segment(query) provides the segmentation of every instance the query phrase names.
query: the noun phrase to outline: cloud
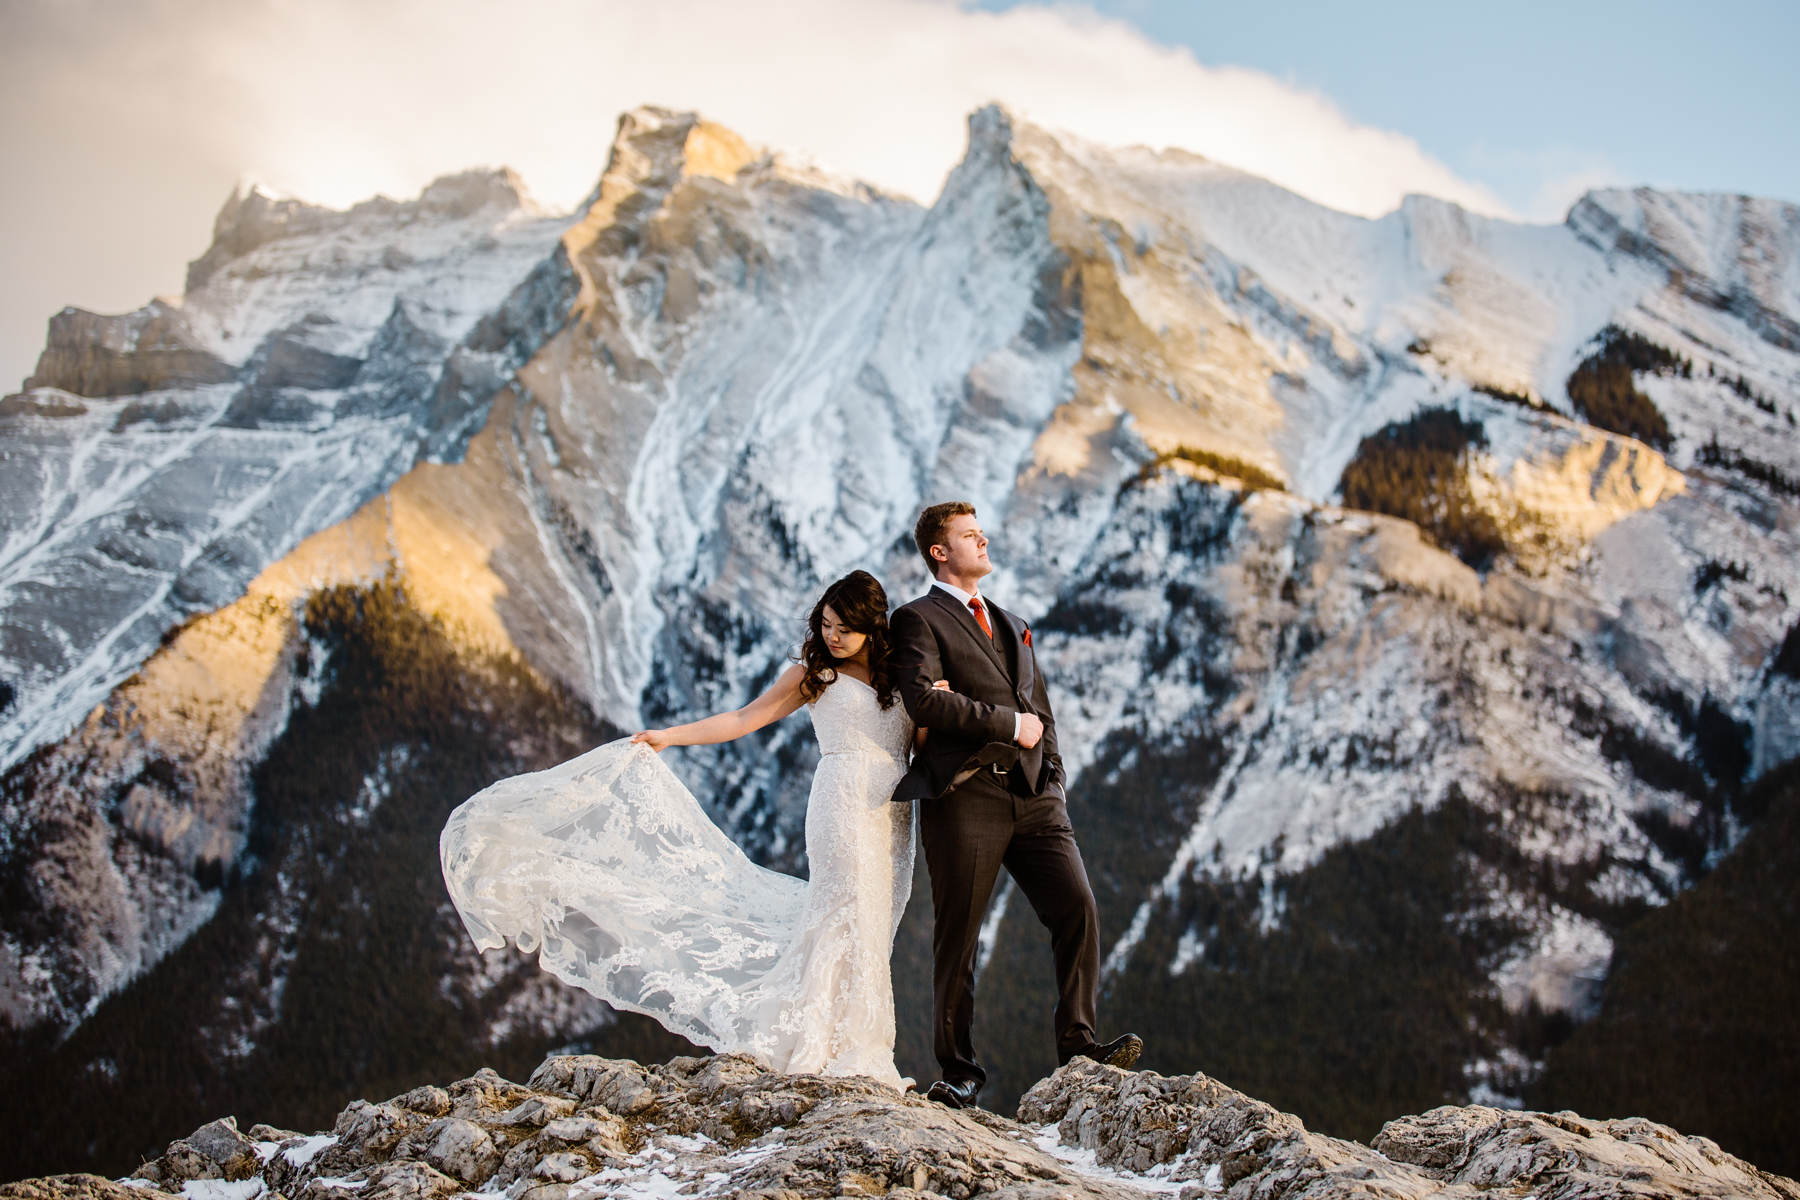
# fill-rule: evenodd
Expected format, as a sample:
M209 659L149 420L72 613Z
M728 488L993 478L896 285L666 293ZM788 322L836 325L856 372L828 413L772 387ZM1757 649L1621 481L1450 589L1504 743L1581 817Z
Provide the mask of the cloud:
M1602 153L1568 146L1547 146L1530 149L1496 148L1478 143L1466 155L1468 167L1497 182L1503 197L1528 220L1559 224L1576 201L1589 190L1631 186L1634 181Z
M204 250L213 212L242 175L313 201L343 206L377 192L409 197L436 176L475 165L513 165L546 205L572 208L600 175L619 112L645 102L700 111L751 139L928 202L963 149L967 113L997 99L1035 121L1097 142L1177 146L1250 170L1336 208L1376 216L1417 190L1497 214L1508 208L1494 193L1459 176L1400 133L1357 125L1326 98L1252 70L1206 66L1123 23L1077 7L1024 7L993 14L942 0L789 0L778 7L723 0L533 0L505 5L486 0L61 0L9 6L0 85L13 181L3 201L7 234L0 266L15 283L0 309L0 382L30 369L48 315L66 303L117 311L179 287L183 263Z
M1624 172L1605 164L1595 164L1559 174L1550 175L1537 181L1525 210L1528 217L1546 223L1561 223L1574 205L1585 193L1593 190L1634 186Z

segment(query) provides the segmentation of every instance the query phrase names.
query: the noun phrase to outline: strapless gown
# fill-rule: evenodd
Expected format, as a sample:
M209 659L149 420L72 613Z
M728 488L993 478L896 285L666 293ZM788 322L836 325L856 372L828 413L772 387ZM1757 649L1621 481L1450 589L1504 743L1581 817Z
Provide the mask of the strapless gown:
M654 751L628 741L611 742L546 771L501 780L455 809L440 837L440 860L449 893L475 945L486 951L512 941L558 977L622 1009L648 1014L672 1031L719 1052L748 1052L784 1072L867 1075L899 1087L890 960L895 932L910 891L915 847L911 806L888 800L901 777L912 727L899 702L884 711L869 685L842 675L808 708L822 755L811 786L805 825L810 879L803 880L755 865L715 824Z

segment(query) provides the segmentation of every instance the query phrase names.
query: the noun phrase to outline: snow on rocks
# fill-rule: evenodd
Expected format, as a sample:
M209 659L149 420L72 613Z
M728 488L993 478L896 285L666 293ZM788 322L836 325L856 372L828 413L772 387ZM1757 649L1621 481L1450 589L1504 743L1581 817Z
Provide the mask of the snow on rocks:
M1027 1092L1015 1121L978 1109L955 1111L858 1077L783 1076L742 1055L645 1064L587 1056L552 1056L521 1086L485 1070L445 1088L420 1088L378 1105L359 1100L343 1111L332 1134L253 1143L228 1118L205 1126L123 1181L65 1175L0 1186L0 1200L143 1199L146 1190L204 1200L424 1200L472 1192L524 1200L596 1200L600 1197L726 1196L781 1200L866 1194L908 1198L1207 1198L1473 1197L1501 1192L1601 1198L1642 1196L1800 1198L1800 1187L1722 1152L1714 1144L1641 1119L1592 1121L1576 1116L1448 1107L1390 1122L1370 1146L1309 1133L1298 1120L1202 1074L1168 1077L1076 1060Z
M1196 1180L1184 1198L1222 1191L1229 1197L1474 1197L1498 1192L1576 1197L1797 1197L1800 1186L1724 1153L1713 1143L1640 1118L1592 1122L1573 1114L1505 1112L1480 1106L1444 1107L1389 1122L1369 1146L1310 1133L1297 1119L1203 1075L1164 1077L1148 1072L1130 1073L1079 1059L1031 1089L1020 1102L1019 1120L1056 1128L1061 1143L1091 1150L1100 1165L1172 1181Z

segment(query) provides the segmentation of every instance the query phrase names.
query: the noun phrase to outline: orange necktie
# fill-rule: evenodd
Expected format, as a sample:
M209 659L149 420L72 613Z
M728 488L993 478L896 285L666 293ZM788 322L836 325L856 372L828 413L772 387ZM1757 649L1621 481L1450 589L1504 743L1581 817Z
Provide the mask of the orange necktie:
M979 597L971 597L969 605L977 622L991 641L993 637L993 630L983 605Z

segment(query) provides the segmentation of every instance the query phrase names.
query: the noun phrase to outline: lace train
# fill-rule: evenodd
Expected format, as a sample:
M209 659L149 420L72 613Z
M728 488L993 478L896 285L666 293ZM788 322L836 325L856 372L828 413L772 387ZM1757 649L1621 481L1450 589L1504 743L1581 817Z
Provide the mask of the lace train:
M648 1014L671 1030L714 1050L751 1052L782 1071L866 1074L900 1086L893 1060L894 1016L889 959L895 930L910 891L914 844L910 806L889 803L909 730L898 705L882 711L867 685L840 679L811 708L822 751L805 818L810 882L758 867L724 834L653 750L625 741L609 743L547 771L501 780L457 808L440 836L440 854L446 885L472 939L485 951L512 941L560 978L622 1009Z

